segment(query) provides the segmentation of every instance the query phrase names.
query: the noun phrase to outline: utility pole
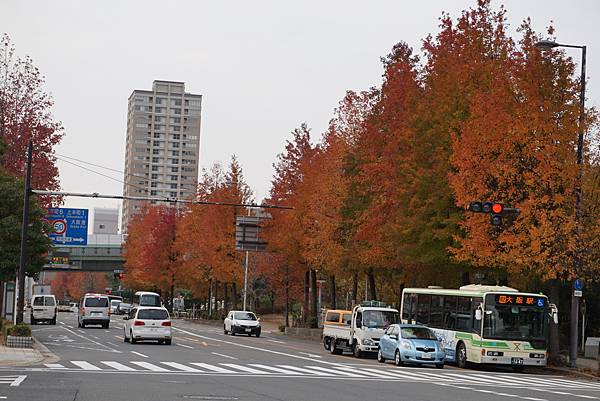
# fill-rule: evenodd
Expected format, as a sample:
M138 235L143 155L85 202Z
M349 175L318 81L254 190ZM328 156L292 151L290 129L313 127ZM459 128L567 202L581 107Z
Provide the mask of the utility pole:
M23 323L25 290L25 272L27 256L27 245L29 221L29 209L31 190L31 179L32 157L33 147L31 139L28 144L28 148L26 172L25 180L23 212L21 236L20 259L19 267L17 276L18 286L17 297L18 295L16 323Z

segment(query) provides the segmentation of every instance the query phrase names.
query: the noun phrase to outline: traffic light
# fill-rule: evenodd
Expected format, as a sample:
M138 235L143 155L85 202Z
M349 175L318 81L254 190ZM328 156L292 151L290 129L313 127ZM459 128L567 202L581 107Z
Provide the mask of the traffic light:
M509 213L519 213L521 210L514 208L505 208L503 204L498 202L488 202L474 201L469 204L468 210L472 212L479 213L486 213L490 214L490 223L495 226L499 226L503 224L503 215Z

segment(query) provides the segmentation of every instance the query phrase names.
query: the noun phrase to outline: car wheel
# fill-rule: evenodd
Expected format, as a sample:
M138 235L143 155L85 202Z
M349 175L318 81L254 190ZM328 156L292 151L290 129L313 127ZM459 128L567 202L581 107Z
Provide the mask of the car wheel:
M105 323L107 324L103 324L104 329L109 329L109 323Z
M129 342L129 338L126 335L125 329L124 331L123 336L123 340L126 344L127 343Z
M54 317L50 322L51 325L56 325L56 317Z
M224 324L223 328L224 334L227 335L228 333L227 329L226 331L226 327Z
M84 322L82 321L80 326L81 328L85 328L86 326Z
M158 340L158 344L160 345L164 344L164 340Z
M170 345L172 344L172 340L170 339L166 340L165 339L165 343L166 345Z
M442 369L444 368L444 364L436 364L436 368L438 369Z
M256 335L257 338L259 338L261 334L259 331Z
M133 336L132 332L130 330L130 342L131 344L135 344L137 341Z
M30 321L31 321L31 325L36 325L36 321L33 316L31 316Z
M362 356L362 352L359 347L358 342L354 345L353 349L353 353L354 357L359 358L363 357Z
M466 348L464 344L465 343L460 342L456 350L456 362L458 367L462 369L466 368L467 364L467 357Z
M378 362L383 363L385 363L385 359L382 353L382 351L380 347L378 350L377 358Z
M396 350L394 360L396 366L402 366L403 364L400 353L398 350Z

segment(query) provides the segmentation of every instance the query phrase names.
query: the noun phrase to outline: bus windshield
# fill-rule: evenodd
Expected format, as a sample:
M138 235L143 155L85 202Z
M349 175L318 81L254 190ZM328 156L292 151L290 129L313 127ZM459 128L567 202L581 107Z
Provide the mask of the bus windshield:
M543 308L533 306L517 305L486 305L483 333L484 338L493 339L516 340L544 340L546 335L545 328L545 313Z

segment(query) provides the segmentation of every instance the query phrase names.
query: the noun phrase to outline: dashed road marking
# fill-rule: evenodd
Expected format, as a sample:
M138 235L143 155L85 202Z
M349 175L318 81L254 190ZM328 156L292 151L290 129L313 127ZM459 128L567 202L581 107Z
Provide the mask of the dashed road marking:
M149 358L148 356L139 352L135 351L131 351L131 353L132 353L145 358Z
M175 344L175 345L189 349L194 349L193 347L186 345L178 343Z
M215 355L223 357L228 359L237 360L237 358L223 354L218 353L214 352L211 353L214 355Z

